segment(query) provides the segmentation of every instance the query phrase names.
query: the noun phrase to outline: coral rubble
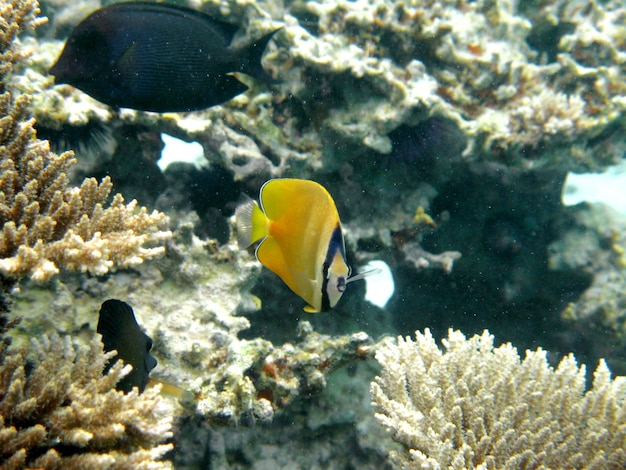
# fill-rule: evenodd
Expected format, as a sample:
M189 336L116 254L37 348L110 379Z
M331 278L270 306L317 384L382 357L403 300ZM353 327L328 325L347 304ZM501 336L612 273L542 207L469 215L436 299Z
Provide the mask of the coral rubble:
M439 350L428 328L424 333L416 332L416 339L398 337L397 341L386 340L376 351L376 357L383 367L380 375L372 382L371 390L377 417L404 449L390 453L394 465L403 469L484 468L512 469L541 467L552 468L623 468L626 463L624 444L626 437L626 378L613 378L602 360L595 372L592 387L585 392L585 366L579 367L572 355L565 357L555 369L549 366L545 350L528 351L523 361L510 343L494 348L494 338L486 331L469 339L459 332L450 330L443 344L445 351Z

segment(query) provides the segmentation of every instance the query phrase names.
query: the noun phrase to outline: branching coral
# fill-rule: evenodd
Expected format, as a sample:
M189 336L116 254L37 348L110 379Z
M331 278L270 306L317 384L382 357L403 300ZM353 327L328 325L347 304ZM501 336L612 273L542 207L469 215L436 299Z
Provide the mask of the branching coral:
M121 195L116 195L109 207L105 207L112 188L111 179L105 178L99 185L95 179L86 179L80 188L70 188L67 174L76 161L70 151L57 156L50 151L48 143L37 139L29 109L30 97L26 95L14 96L7 88L6 81L12 66L21 57L15 42L16 34L26 26L37 25L37 2L15 0L1 8L3 28L0 37L0 77L2 81L0 99L0 221L2 228L0 235L0 273L14 278L29 275L36 280L47 280L63 268L102 274L117 266L123 267L133 265L163 252L164 248L159 246L145 249L144 244L156 244L171 234L163 229L166 215L156 212L149 214L144 207L137 212L135 200L126 206Z
M25 350L9 350L5 348L0 352L0 463L3 469L25 468L170 468L169 463L158 461L173 446L159 443L171 437L172 411L159 394L158 386L139 395L136 389L127 395L115 389L115 384L130 371L118 361L104 377L104 365L114 352L104 354L99 338L94 338L88 347L74 347L69 337L62 339L56 335L31 341L35 359L31 371Z
M602 360L596 370L592 388L585 393L585 367L579 367L572 355L563 359L555 370L548 365L545 350L528 351L523 362L510 343L494 349L492 336L485 332L468 340L459 332L450 330L448 337L444 342L445 353L438 348L430 332L417 333L416 340L398 338L397 342L387 341L377 350L376 357L383 367L381 374L370 386L378 418L405 449L391 452L392 461L400 468L506 469L553 468L619 469L626 466L626 380L622 377L611 380L610 372Z
M511 110L510 119L510 127L517 136L517 142L521 145L527 145L535 147L545 138L551 138L556 135L564 138L573 139L578 129L582 129L585 112L585 102L577 95L567 95L546 89L535 95L522 97L515 109Z
M22 52L18 48L14 47L14 43L19 33L26 29L35 27L43 23L45 23L46 19L37 17L40 12L37 0L10 0L0 4L0 93L4 93L7 78L10 74L12 70L13 64L23 58Z

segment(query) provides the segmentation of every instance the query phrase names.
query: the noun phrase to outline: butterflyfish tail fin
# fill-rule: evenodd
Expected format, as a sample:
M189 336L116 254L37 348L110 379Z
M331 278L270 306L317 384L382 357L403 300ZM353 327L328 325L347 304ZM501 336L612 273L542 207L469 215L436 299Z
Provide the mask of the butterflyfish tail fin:
M356 274L353 276L349 277L346 281L346 283L349 283L355 281L361 280L369 276L380 274L383 271L379 268L373 268Z
M266 237L268 233L268 219L262 211L256 201L250 199L238 207L235 212L235 216L237 231L238 244L240 249L245 249L260 240Z

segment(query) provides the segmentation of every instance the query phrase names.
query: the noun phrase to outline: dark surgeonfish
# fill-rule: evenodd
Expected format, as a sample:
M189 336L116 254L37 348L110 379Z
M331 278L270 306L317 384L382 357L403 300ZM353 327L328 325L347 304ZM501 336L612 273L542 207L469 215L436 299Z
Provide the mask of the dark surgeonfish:
M241 72L272 83L277 82L262 69L261 58L267 44L278 29L244 47L230 47L231 41L238 27L214 19L198 11L172 5L138 2L128 2L109 5L91 14L72 31L57 62L50 70L57 84L67 83L80 89L94 98L110 106L157 112L179 112L203 109L223 103L244 92L248 87L233 76L232 72Z
M117 390L128 392L137 386L142 393L149 381L150 371L156 367L157 361L150 353L152 346L152 339L141 330L135 318L132 308L125 302L115 299L110 299L103 303L100 310L97 332L101 334L105 352L116 350L118 354L106 365L105 374L120 357L125 364L132 364L133 370L116 385Z

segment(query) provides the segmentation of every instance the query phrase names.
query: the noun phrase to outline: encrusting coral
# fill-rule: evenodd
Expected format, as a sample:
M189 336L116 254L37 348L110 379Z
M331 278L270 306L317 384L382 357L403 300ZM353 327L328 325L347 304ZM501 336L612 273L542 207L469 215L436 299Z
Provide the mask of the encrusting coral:
M0 234L0 273L12 278L27 276L40 281L47 280L61 269L88 271L94 274L103 274L114 268L134 265L165 251L162 246L145 247L146 244L156 244L172 235L164 229L165 215L156 211L150 214L143 208L136 210L136 200L126 205L118 193L107 208L106 203L113 185L107 176L100 184L93 178L87 178L79 188L69 187L68 171L76 161L71 151L58 155L51 153L48 142L37 139L29 109L30 97L25 94L16 96L9 90L8 79L13 66L25 55L15 43L18 32L43 22L37 15L39 11L37 2L30 0L14 0L1 7L0 56L0 219L3 228Z
M486 331L469 339L459 332L450 330L447 338L442 341L446 351L441 352L428 329L424 333L416 332L416 340L399 338L396 342L387 339L376 352L376 357L383 367L380 375L370 385L378 420L393 433L393 437L405 449L391 452L390 458L398 468L411 469L507 469L552 468L619 469L626 467L626 381L622 376L611 380L610 373L603 360L596 369L591 389L585 391L585 368L578 366L572 355L565 357L555 369L549 366L545 350L527 351L524 361L509 343L494 349L494 337Z
M115 352L104 353L99 337L94 337L88 347L73 345L69 337L62 338L55 334L32 341L32 357L24 349L9 349L3 333L0 345L0 467L5 470L21 468L172 468L169 462L159 460L172 448L172 444L158 444L172 437L172 410L159 393L160 387L154 387L139 395L137 389L127 394L116 390L114 385L131 370L120 362L116 363L106 375L102 374L105 364Z

